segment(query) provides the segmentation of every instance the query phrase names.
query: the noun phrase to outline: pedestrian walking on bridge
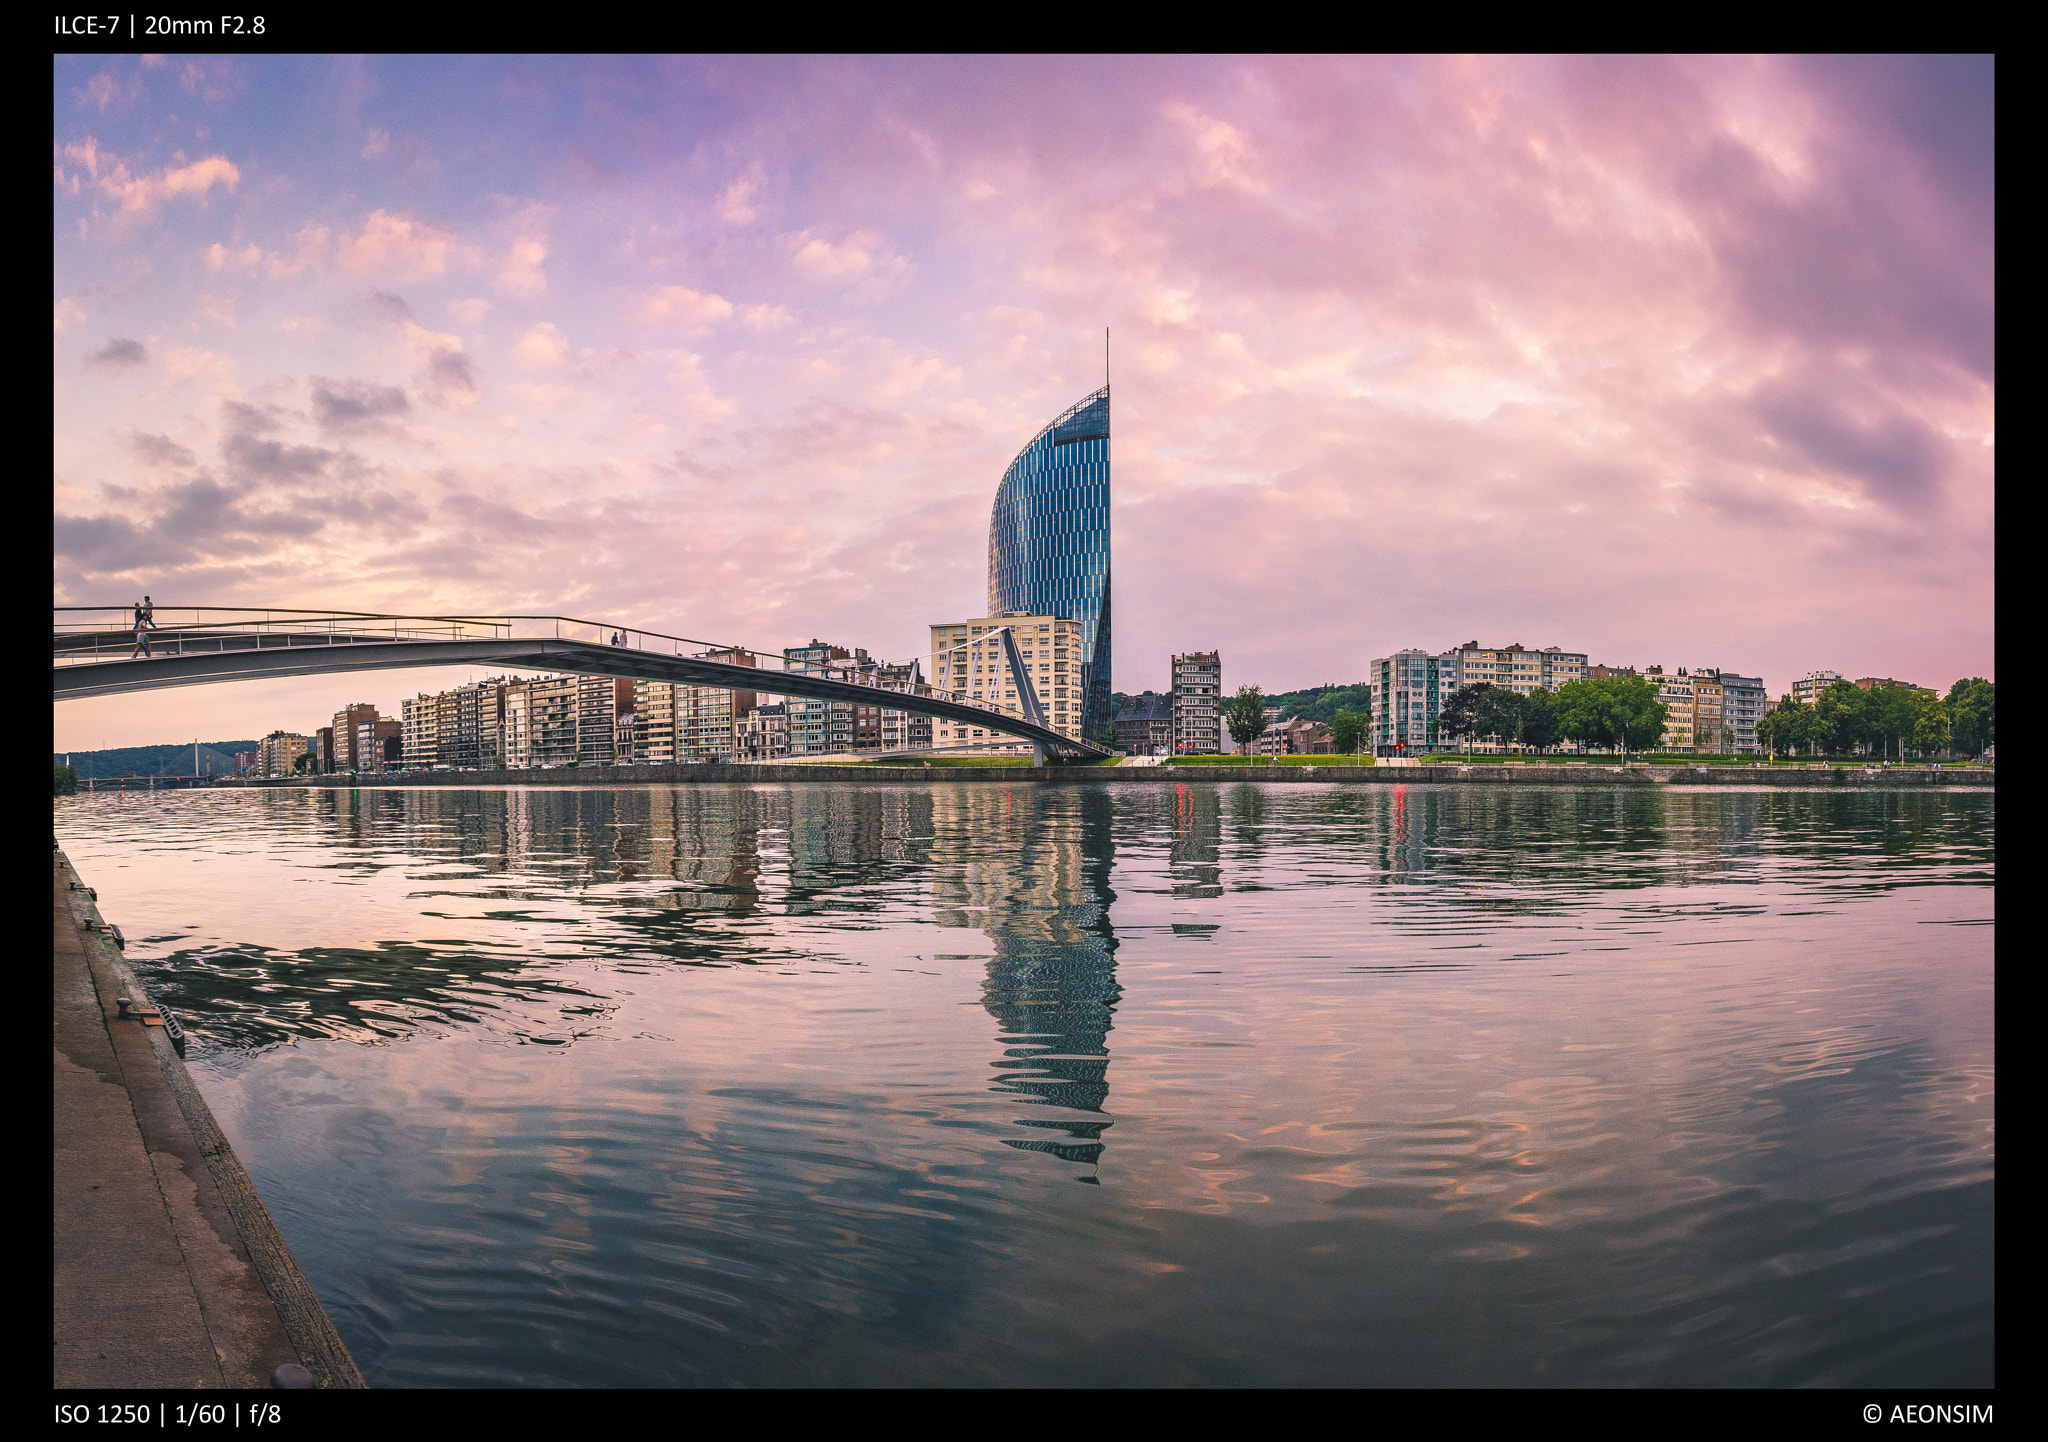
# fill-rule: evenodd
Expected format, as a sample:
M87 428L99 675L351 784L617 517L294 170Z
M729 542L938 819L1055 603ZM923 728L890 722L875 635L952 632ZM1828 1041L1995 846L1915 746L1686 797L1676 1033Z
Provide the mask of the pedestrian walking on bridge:
M153 609L146 596L144 602L135 604L134 614L135 646L131 653L131 659L151 656L149 634L154 625L153 620Z

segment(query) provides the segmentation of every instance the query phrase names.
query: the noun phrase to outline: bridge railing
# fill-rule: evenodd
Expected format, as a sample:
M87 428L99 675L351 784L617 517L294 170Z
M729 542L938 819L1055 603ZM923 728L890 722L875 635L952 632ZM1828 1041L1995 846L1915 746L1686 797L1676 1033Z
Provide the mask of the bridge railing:
M508 633L503 618L399 616L371 613L277 609L156 606L149 621L150 647L153 654L180 654L188 645L209 650L234 649L233 642L245 639L252 650L271 638L302 644L340 644L504 638ZM56 665L76 665L127 659L135 653L136 629L133 607L53 608L53 660Z
M654 632L618 622L552 615L416 615L280 608L184 607L159 605L151 612L151 651L158 655L179 654L189 645L210 651L239 648L232 643L245 638L251 650L267 643L332 644L482 640L559 640L619 647L685 659L780 659L779 652ZM70 666L129 660L135 649L134 607L53 607L54 664ZM869 670L829 667L813 674L889 693L950 702L1015 722L1022 713L926 683L886 682ZM775 695L774 676L785 673L761 664L761 692Z

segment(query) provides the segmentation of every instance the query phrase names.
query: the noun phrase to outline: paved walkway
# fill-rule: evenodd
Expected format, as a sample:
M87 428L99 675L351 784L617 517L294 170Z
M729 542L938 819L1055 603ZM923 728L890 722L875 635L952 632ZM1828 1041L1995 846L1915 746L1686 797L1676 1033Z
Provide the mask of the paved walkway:
M280 1364L304 1366L319 1386L361 1387L361 1378L207 1112L162 1028L117 1019L116 996L145 999L111 938L97 929L97 908L61 852L54 853L53 1384L59 1388L267 1388Z

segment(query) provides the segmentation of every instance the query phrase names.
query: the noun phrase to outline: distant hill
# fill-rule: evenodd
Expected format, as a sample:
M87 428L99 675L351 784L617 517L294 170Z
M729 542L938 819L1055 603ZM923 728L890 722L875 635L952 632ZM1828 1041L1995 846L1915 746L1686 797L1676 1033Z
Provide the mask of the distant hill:
M1267 694L1264 699L1267 706L1279 706L1282 720L1301 717L1311 721L1327 723L1339 709L1351 709L1362 713L1370 710L1371 690L1369 681L1346 686L1333 684L1285 693ZM1131 698L1126 693L1116 692L1112 694L1113 713L1122 713Z
M53 763L62 765L68 758L80 779L124 776L194 776L194 746L189 742L83 752L53 753ZM198 744L199 775L211 775L235 775L235 752L255 752L259 743L253 739Z
M1280 706L1282 720L1300 717L1311 721L1328 723L1339 709L1348 709L1362 713L1370 711L1371 687L1368 681L1345 686L1333 684L1266 696L1266 704Z

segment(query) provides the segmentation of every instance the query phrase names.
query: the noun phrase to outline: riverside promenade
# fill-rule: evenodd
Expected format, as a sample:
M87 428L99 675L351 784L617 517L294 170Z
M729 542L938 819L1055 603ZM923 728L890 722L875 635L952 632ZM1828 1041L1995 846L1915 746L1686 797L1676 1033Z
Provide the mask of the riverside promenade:
M363 1379L191 1080L165 1028L142 1019L150 1006L82 880L60 849L54 851L53 1304L53 1385L58 1388L149 1389L299 1387L362 1388ZM132 1019L120 1019L117 998L130 998Z
M1189 784L1195 782L1252 782L1311 785L1397 785L1442 784L1602 787L1761 787L1810 789L1943 788L1995 789L1995 773L1989 770L1932 769L1925 767L1860 768L1612 765L1604 763L1561 765L1204 765L992 767L926 767L915 764L838 765L823 763L695 763L307 776L228 782L232 786L333 788L555 786L716 783L852 782L871 785L984 782Z

